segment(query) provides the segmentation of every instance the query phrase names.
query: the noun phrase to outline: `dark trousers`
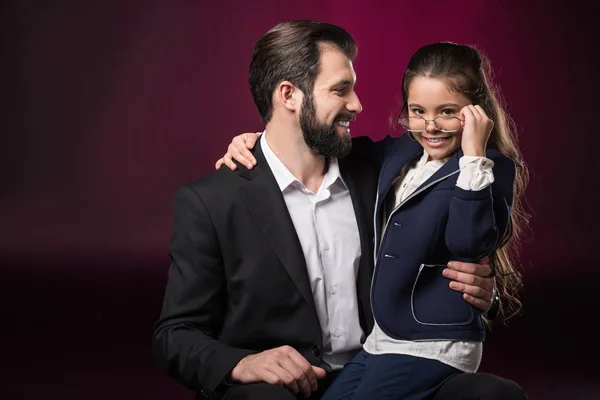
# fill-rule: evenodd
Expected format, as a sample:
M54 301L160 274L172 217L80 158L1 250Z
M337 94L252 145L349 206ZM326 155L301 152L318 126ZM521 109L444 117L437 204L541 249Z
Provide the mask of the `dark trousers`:
M483 373L463 373L450 378L442 385L433 400L528 400L525 391L513 381L495 375Z
M343 370L323 397L323 400L369 400L373 399L384 400L431 400L444 382L453 375L463 373L457 369L435 360L405 355L393 354L372 355L362 349L353 360L346 364Z
M443 383L432 400L528 400L524 390L513 381L495 375L482 373L461 373L453 376ZM300 398L287 389L263 383L236 385L232 387L223 395L222 400L299 400ZM326 378L319 382L319 389L308 399L313 400L319 400L337 375L336 373L328 373Z
M291 391L284 387L275 386L265 383L252 383L254 384L236 385L230 388L223 395L222 400L293 400L304 399L300 396L295 394ZM327 376L318 382L318 388L307 400L319 400L330 386L341 371L327 372Z

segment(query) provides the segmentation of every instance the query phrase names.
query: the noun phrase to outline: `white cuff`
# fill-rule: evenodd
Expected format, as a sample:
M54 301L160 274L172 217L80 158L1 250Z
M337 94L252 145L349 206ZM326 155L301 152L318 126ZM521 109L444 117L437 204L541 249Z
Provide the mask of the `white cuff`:
M460 173L456 185L463 190L472 191L478 191L485 188L494 182L494 177L492 169L494 165L493 161L485 157L464 156L460 158L459 163Z

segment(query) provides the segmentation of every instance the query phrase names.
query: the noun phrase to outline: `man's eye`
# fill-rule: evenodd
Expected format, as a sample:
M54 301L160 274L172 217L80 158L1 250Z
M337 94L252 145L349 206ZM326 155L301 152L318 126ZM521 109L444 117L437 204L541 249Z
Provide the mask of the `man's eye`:
M338 88L334 89L334 92L339 95L345 95L347 93L347 89L345 88Z

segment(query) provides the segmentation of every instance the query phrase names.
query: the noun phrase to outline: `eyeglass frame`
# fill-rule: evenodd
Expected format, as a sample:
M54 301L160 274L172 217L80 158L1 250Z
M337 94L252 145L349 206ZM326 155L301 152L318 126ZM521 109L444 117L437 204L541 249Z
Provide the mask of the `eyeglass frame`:
M441 132L448 133L453 133L459 131L461 128L454 130L449 130L443 129L437 124L435 120L439 118L448 120L451 119L456 119L463 122L460 118L453 116L438 116L433 119L429 120L417 115L418 116L401 116L397 118L397 123L401 124L408 132L415 133L420 133L426 130L429 125L429 122L433 122L436 129ZM417 118L423 120L425 123L425 128L420 130L412 130L407 128L402 124L401 119L409 119L411 118Z

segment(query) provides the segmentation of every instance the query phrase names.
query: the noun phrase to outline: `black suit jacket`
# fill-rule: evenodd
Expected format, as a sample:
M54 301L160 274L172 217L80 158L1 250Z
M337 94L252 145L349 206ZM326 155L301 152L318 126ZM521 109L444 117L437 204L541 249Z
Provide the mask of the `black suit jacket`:
M322 338L303 252L281 192L263 154L258 141L254 154L258 162L254 169L248 170L240 165L236 171L223 168L181 188L176 195L174 203L174 223L170 249L171 265L161 314L154 330L154 351L158 364L170 375L202 396L213 397L218 386L238 362L247 355L283 345L291 345L314 365L320 365ZM369 299L369 294L373 265L373 214L379 164L372 150L373 143L367 138L355 139L352 154L339 162L341 173L349 188L359 229L362 255L358 272L357 285L361 324L366 333L370 331L373 323Z

